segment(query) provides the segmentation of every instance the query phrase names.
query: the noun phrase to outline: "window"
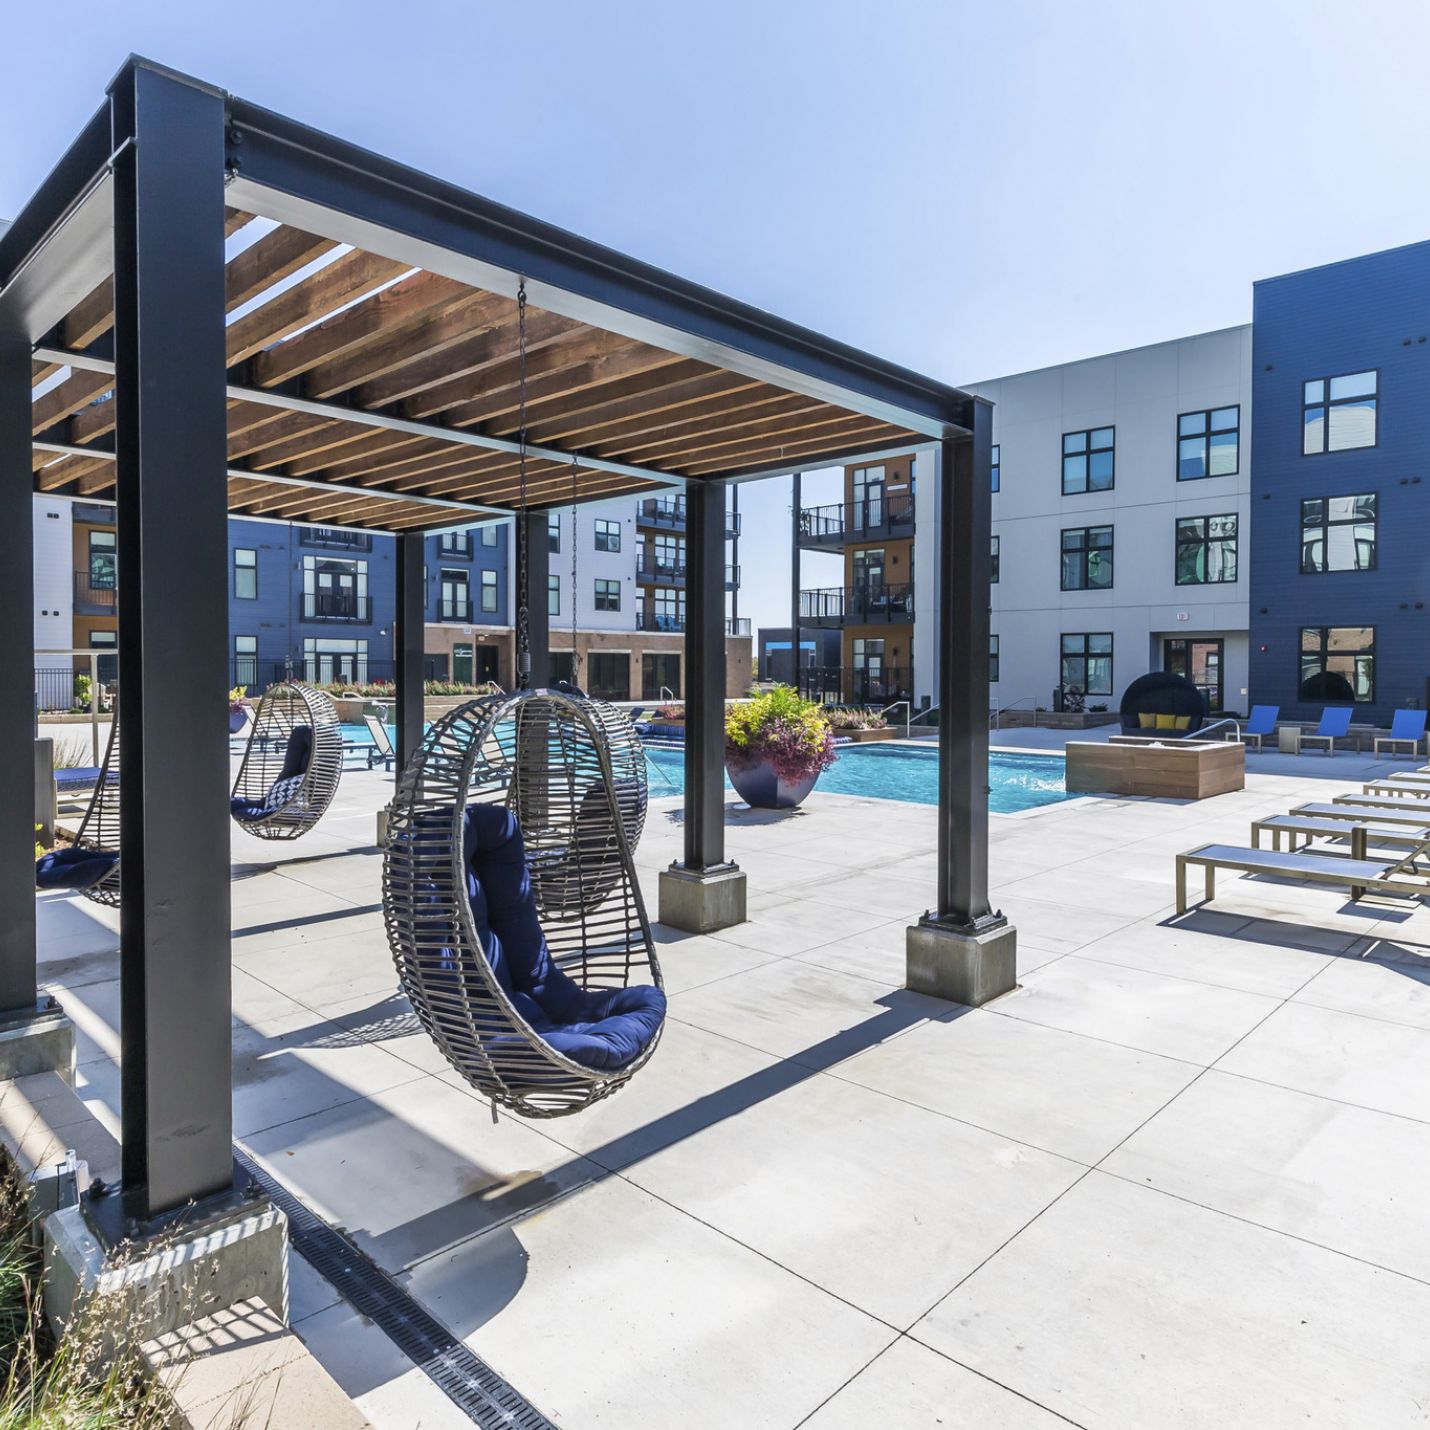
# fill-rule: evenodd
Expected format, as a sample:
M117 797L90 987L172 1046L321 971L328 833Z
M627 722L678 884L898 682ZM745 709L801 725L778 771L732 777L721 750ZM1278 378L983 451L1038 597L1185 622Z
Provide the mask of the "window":
M1000 537L995 535L991 539L991 569L990 582L994 584L999 583L1000 563Z
M1238 573L1238 516L1231 514L1176 519L1175 580L1178 585L1229 583L1236 581Z
M866 530L883 526L886 518L886 469L883 465L855 468L852 473L852 494L854 506L852 525L857 530Z
M1300 699L1316 703L1373 702L1375 698L1374 667L1374 628L1369 626L1302 628L1300 646Z
M1112 695L1113 638L1111 633L1062 634L1060 679L1063 687L1076 688L1088 695Z
M630 699L630 681L631 665L629 653L623 652L611 652L591 651L586 658L587 692L594 699L624 701Z
M604 519L596 519L594 523L595 531L595 547L596 551L619 552L621 548L621 530L619 521Z
M594 608L598 611L620 611L621 597L620 581L616 579L599 578L595 579Z
M483 613L495 613L498 609L498 572L491 570L482 570L480 574L480 608Z
M1177 480L1181 481L1236 474L1239 466L1239 406L1185 413L1178 416L1177 435Z
M998 492L1001 488L1001 444L993 444L991 451L991 491Z
M548 575L548 614L559 616L561 599L560 590L560 576L554 575Z
M367 561L323 556L304 556L303 618L309 620L335 620L366 621L370 619L370 606L368 594L368 565Z
M468 571L460 568L441 568L439 573L440 591L440 620L466 622L471 620L471 609Z
M989 683L998 683L1000 676L999 636L993 633L990 637L989 666Z
M574 652L569 650L560 651L552 650L549 655L550 665L550 678L553 685L563 683L577 685Z
M1061 588L1066 591L1111 589L1113 582L1113 526L1099 526L1063 530L1061 544Z
M685 593L679 590L667 589L658 589L653 593L652 606L656 629L660 631L675 632L683 631L685 616Z
M1062 443L1062 490L1064 494L1078 494L1112 489L1114 482L1114 456L1115 428L1107 427L1063 434Z
M117 631L110 629L100 629L90 628L87 633L88 645L95 650L113 652L98 655L96 662L96 673L101 684L109 684L117 678Z
M304 678L308 683L325 684L339 682L366 683L368 676L368 644L366 639L347 639L304 637Z
M234 635L234 663L232 685L248 687L258 684L257 659L257 638L251 635Z
M498 527L494 524L480 527L480 538L482 546L494 548L498 545Z
M257 599L257 572L256 549L233 548L233 578L235 599L252 600Z
M678 653L643 653L641 660L642 669L641 684L642 699L652 701L663 699L662 690L668 690L678 695L680 688L680 657Z
M1374 493L1338 497L1307 499L1301 502L1301 573L1308 574L1341 571L1361 571L1375 569L1377 562L1377 497Z
M116 589L116 534L115 530L91 529L88 534L89 582L92 589Z
M466 556L471 554L471 541L470 534L466 532L444 532L439 537L439 554L446 556Z
M559 553L561 548L561 531L560 518L558 513L553 512L548 514L548 537L549 551L553 553Z
M1377 441L1377 398L1378 376L1376 370L1307 381L1303 384L1303 454L1310 455L1333 451L1375 446Z

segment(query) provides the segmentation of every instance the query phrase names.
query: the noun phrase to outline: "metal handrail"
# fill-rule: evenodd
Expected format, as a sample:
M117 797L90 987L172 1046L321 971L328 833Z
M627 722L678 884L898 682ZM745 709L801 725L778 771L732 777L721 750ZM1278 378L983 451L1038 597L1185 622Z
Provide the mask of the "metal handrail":
M899 699L879 712L881 718L885 717L891 712L901 707L905 710L904 729L904 737L909 738L912 721L912 706L910 700Z
M1037 716L1039 709L1036 702L1038 697L1024 697L1007 704L994 707L991 718L991 728L996 729L1001 729L1001 715L1017 708L1022 705L1027 704L1031 706L1033 717L1032 728L1037 728Z
M1204 738L1213 731L1229 726L1233 732L1234 742L1241 743L1240 728L1236 720L1229 718L1224 718L1193 732L1196 738Z

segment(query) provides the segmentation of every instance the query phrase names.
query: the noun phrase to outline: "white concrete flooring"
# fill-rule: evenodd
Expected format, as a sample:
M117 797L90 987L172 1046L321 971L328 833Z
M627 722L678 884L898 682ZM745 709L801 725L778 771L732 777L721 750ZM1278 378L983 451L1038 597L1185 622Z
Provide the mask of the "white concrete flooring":
M936 812L926 807L817 794L790 816L727 807L729 850L750 876L749 923L705 938L658 929L672 1007L661 1049L627 1090L585 1114L544 1124L499 1118L437 1056L400 995L383 931L372 811L391 794L391 776L352 771L322 828L292 846L233 836L235 1134L278 1178L355 1239L460 1337L564 1428L1009 1430L1426 1426L1430 1416L1430 909L1223 874L1218 903L1174 916L1173 853L1210 840L1245 842L1250 818L1337 793L1388 762L1253 754L1247 790L1197 804L1092 798L992 821L994 898L1020 928L1020 988L976 1012L902 992L904 929L931 897ZM81 1095L117 1131L118 974L114 916L79 899L40 898L43 976L79 1026ZM400 1430L468 1424L392 1345L295 1259L294 1327L375 1424ZM681 840L677 805L655 803L638 856L647 896Z

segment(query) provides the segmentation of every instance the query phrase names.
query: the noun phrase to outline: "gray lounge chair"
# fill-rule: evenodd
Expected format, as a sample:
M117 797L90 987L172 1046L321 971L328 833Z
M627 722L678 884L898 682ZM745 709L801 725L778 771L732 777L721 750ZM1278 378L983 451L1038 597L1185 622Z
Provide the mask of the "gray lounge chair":
M1347 889L1352 900L1359 900L1369 892L1418 898L1430 896L1430 875L1417 871L1414 861L1426 852L1427 841L1417 845L1401 859L1394 862L1370 858L1333 858L1323 854L1280 852L1238 846L1209 844L1176 856L1177 913L1187 912L1186 880L1188 867L1200 865L1205 873L1204 903L1215 899L1215 877L1217 868L1292 878L1311 884Z
M363 719L372 739L372 746L367 756L369 770L381 762L386 770L392 770L396 757L396 753L387 724L381 719L371 715L364 715Z
M1412 848L1430 843L1430 828L1425 825L1382 823L1376 820L1350 820L1293 813L1253 821L1251 825L1252 848L1262 849L1262 835L1270 835L1272 851L1281 851L1284 836L1288 852L1298 852L1297 837L1303 838L1300 850L1310 851L1314 839L1348 840L1350 857L1357 859L1365 859L1367 844L1383 844Z
M1325 819L1349 822L1372 820L1379 825L1402 824L1413 827L1430 826L1430 813L1422 804L1412 801L1382 801L1379 806L1372 804L1357 805L1348 803L1309 803L1301 805L1291 811L1292 816Z
M1430 799L1430 777L1419 776L1412 774L1394 774L1363 783L1363 793L1371 795L1384 795L1396 797L1420 799Z
M1350 807L1401 812L1408 812L1426 809L1425 802L1414 798L1395 796L1377 793L1361 793L1336 796L1333 802L1337 805Z

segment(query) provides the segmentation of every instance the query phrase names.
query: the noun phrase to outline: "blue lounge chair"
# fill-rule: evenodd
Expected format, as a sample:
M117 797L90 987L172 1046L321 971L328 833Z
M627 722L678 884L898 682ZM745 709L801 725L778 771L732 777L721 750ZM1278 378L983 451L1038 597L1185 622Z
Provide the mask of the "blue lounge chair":
M55 769L54 776L57 791L61 793L70 793L91 788L97 784L101 776L101 767L72 767Z
M1409 745L1409 754L1413 757L1418 753L1420 744L1426 733L1427 715L1426 710L1402 709L1394 713L1392 725L1388 734L1376 736L1374 742L1374 755L1379 758L1382 745L1392 746L1391 753L1396 754L1395 745Z
M1261 749L1264 737L1274 736L1279 715L1279 705L1255 705L1251 711L1250 718L1238 727L1240 740L1244 743L1254 742L1257 749Z
M1324 741L1327 755L1334 755L1334 744L1336 740L1347 736L1352 713L1352 707L1325 707L1317 730L1302 737L1303 746L1313 741Z

